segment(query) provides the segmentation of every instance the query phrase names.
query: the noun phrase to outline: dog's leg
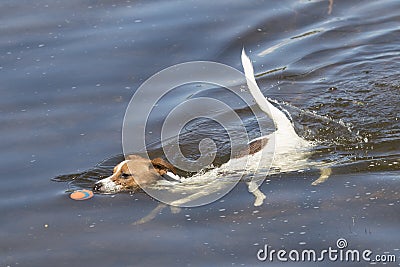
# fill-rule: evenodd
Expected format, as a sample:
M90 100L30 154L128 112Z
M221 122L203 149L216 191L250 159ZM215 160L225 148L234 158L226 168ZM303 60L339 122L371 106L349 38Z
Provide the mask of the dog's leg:
M264 199L266 199L266 196L260 191L258 187L254 182L250 181L251 182L246 182L246 183L248 187L248 191L254 195L255 197L254 206L261 206L263 203Z
M175 214L180 213L181 209L180 207L174 206L170 206L171 213Z
M159 212L163 210L167 205L163 203L159 203L156 208L155 208L147 215L139 220L138 220L131 224L133 225L137 225L146 223L154 219L159 213Z
M320 169L320 176L317 180L313 181L311 185L315 185L314 186L324 182L329 178L332 172L332 169L329 167L325 167Z
M139 220L138 220L131 224L133 225L137 225L146 223L154 219L167 205L163 203L159 203L156 208L155 208L147 215ZM181 210L181 208L173 206L170 206L171 212L171 213L176 214L180 212Z
M204 196L207 196L209 193L205 191L200 191L198 192L193 194L188 196L189 197L182 198L171 202L170 205L173 206L178 207L182 205L184 205L192 201Z

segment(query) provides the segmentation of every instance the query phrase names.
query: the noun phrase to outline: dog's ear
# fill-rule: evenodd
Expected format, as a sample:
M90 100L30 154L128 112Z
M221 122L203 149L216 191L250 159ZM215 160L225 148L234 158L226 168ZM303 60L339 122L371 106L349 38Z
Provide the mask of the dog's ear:
M151 161L151 162L156 171L161 175L163 175L167 173L167 172L171 172L176 175L176 171L173 165L160 158L156 158L152 160Z

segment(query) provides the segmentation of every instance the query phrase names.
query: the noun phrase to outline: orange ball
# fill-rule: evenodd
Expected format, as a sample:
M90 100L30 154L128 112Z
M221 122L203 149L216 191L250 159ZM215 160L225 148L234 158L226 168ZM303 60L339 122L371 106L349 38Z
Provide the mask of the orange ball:
M77 190L73 192L70 194L70 198L74 200L85 200L89 199L93 197L93 192L89 190L85 189L81 189L83 190Z

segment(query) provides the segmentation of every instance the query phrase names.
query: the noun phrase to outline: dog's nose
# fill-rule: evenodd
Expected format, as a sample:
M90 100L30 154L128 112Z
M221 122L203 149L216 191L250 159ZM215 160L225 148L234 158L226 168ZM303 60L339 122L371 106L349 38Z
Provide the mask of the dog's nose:
M95 183L93 187L93 191L101 191L101 189L103 185L102 183L98 182L96 183Z

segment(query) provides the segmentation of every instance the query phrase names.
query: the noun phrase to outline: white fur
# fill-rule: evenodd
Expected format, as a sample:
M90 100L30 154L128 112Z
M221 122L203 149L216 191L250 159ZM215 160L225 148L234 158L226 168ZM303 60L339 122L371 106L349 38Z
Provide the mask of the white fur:
M170 177L177 181L181 181L182 179L180 176L175 174L171 172L167 172L166 174Z
M112 181L112 177L113 177L113 176L106 178L105 178L97 182L97 183L101 183L103 188L104 193L113 193L118 192L122 190L122 186L120 185L118 185Z
M268 115L274 121L276 129L275 135L277 136L275 143L276 147L275 151L279 153L298 148L303 148L310 145L310 143L299 137L295 131L293 125L284 113L269 102L267 98L265 98L257 84L254 74L253 66L249 58L243 48L241 57L247 83L250 92L254 98L260 109Z

